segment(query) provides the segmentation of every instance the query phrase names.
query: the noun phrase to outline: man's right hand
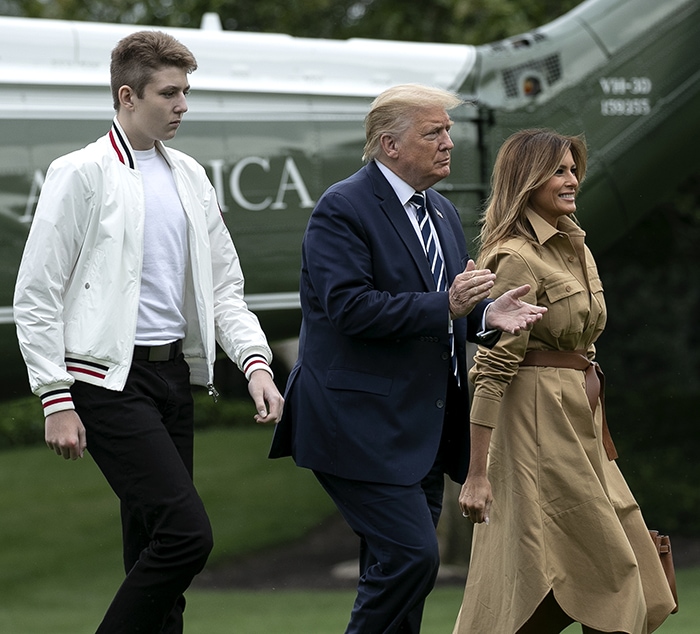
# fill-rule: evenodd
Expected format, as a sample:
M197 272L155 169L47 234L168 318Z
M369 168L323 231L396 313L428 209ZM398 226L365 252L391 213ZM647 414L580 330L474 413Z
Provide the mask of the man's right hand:
M86 432L80 418L75 410L64 410L48 415L45 420L45 438L47 446L65 459L75 460L82 457L86 448Z
M496 277L490 270L486 269L477 270L473 260L469 260L465 269L462 273L456 275L449 290L449 304L452 319L463 317L469 314L480 301L487 298L494 284Z

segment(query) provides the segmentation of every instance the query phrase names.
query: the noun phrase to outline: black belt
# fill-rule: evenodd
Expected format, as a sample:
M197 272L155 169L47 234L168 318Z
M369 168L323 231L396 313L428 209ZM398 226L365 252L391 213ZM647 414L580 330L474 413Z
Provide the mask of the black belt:
M174 359L182 353L182 340L178 340L174 342L157 346L134 346L134 352L133 359L136 360L154 362L160 362Z

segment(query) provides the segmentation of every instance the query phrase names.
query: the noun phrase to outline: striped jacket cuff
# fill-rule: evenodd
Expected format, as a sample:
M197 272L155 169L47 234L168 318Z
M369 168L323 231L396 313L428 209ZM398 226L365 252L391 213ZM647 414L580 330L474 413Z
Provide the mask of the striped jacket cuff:
M59 411L75 409L69 388L61 388L45 392L40 396L45 417Z
M274 375L266 359L261 355L255 354L246 358L243 363L243 371L247 380L249 380L253 372L257 370L264 370L274 377Z

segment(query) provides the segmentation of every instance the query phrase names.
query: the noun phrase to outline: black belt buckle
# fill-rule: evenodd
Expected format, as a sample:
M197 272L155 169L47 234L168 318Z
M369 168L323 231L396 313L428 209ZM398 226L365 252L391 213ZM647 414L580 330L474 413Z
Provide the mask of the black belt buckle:
M182 341L180 340L174 342L157 346L151 346L147 347L141 346L136 346L135 351L134 358L138 360L146 360L150 362L162 362L171 360L177 357L182 351Z
M150 347L148 354L148 362L158 362L167 361L171 359L171 349L174 344L165 344L163 345Z

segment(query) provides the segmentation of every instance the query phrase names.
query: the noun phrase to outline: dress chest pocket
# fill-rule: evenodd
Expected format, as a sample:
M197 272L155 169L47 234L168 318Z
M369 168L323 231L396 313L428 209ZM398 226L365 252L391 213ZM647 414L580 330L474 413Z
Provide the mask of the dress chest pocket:
M543 287L548 311L545 316L548 323L548 328L553 336L557 338L568 333L582 331L590 307L588 290L573 276L564 272L557 272L546 277L543 282Z
M585 287L577 280L573 276L560 274L552 275L545 279L544 286L544 290L547 296L549 302L553 304L561 300L572 296L578 293L585 293Z

